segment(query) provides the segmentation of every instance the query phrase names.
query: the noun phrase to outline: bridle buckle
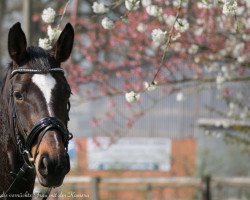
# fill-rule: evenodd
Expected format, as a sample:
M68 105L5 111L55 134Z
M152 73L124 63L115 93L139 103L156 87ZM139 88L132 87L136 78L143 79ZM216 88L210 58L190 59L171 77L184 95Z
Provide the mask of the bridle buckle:
M24 160L29 167L32 168L34 167L34 159L28 150L24 150L23 152L23 156Z

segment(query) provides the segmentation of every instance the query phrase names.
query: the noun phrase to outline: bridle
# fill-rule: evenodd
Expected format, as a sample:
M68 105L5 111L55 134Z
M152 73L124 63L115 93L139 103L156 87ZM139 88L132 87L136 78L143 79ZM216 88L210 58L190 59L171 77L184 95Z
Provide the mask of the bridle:
M11 173L15 175L15 179L7 190L6 194L19 184L20 180L24 178L24 174L29 170L35 170L34 164L36 158L38 154L38 149L45 134L50 130L57 130L62 136L62 138L66 152L68 151L68 145L69 141L74 137L68 130L67 126L63 124L60 120L55 117L46 117L38 121L31 129L28 135L24 130L23 126L19 118L14 97L13 85L11 80L10 100L12 111L12 124L19 152L23 156L24 163L17 174ZM64 73L64 70L60 68L53 68L48 70L48 73L41 70L31 69L24 67L20 67L11 72L10 79L11 79L17 74L22 74L26 73L33 74L42 74L51 73L57 72ZM34 155L32 158L31 150L32 146L36 140L37 142ZM70 102L68 102L68 113L70 108Z
M25 132L21 122L18 116L16 105L14 98L14 95L13 86L11 83L11 86L10 97L13 110L12 111L13 126L16 138L17 138L17 143L19 147L20 153L28 154L29 160L28 164L32 164L32 166L35 160L38 153L38 149L44 135L51 129L59 131L62 135L63 142L65 147L66 151L68 150L68 146L69 140L71 140L73 136L68 130L68 128L58 119L54 117L46 117L42 119L36 123L28 134ZM19 67L21 68L17 69L16 69L11 72L11 79L15 74L20 73L40 74L44 74L43 70L38 70ZM31 148L34 142L38 137L38 140L35 151L33 160L32 162L31 153ZM57 72L64 73L64 70L60 68L53 68L48 70L50 71L48 72ZM70 109L69 103L68 101L68 109L69 107ZM23 140L19 137L22 136ZM21 130L18 129L19 126ZM24 144L23 142L24 139ZM68 110L69 113L69 109Z

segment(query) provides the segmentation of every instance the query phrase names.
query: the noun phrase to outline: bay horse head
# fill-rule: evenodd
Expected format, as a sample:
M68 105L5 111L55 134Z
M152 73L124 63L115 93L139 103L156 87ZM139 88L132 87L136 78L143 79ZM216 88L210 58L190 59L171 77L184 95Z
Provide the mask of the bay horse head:
M11 93L9 99L11 118L13 129L17 138L18 147L20 151L25 157L25 161L34 167L40 184L46 187L53 187L61 185L64 178L70 169L69 157L67 151L68 142L72 136L68 131L67 124L69 120L68 111L69 113L69 99L71 91L60 65L69 58L73 46L74 34L73 27L69 24L66 25L59 38L51 50L45 50L39 47L27 47L26 37L21 28L20 23L16 23L9 31L8 42L8 48L9 54L12 60L10 67L7 73L6 82L9 80L10 83L5 85Z

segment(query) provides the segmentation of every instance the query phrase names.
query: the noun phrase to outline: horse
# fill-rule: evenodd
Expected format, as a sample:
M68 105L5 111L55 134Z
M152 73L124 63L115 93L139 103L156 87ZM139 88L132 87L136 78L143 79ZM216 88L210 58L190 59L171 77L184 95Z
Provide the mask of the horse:
M69 114L71 89L64 75L64 71L61 67L61 63L66 61L69 57L72 50L74 38L74 29L70 23L66 24L57 41L50 50L46 50L39 47L31 46L27 47L26 37L19 21L10 28L8 36L8 50L11 61L6 71L1 90L0 99L0 197L4 199L31 199L33 191L36 177L41 185L49 188L53 187L57 187L61 185L65 176L70 170L70 165L69 156L67 150L69 140L74 136L69 132L67 126L69 119Z

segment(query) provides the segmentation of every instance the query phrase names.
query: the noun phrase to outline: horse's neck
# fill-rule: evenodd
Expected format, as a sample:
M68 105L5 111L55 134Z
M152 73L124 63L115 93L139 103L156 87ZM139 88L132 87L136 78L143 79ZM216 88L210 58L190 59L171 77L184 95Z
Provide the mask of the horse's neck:
M11 182L11 178L10 171L12 170L11 167L10 159L9 159L12 155L10 154L14 153L14 148L12 149L7 148L11 146L12 145L7 145L11 142L10 131L9 133L10 127L8 127L7 118L5 110L3 106L0 106L0 147L1 145L0 152L1 157L0 162L0 181L1 179L0 190L2 191L6 190L6 188Z
M11 172L18 173L19 170L22 166L23 162L21 154L19 152L14 135L11 131L13 129L10 127L9 118L6 108L2 105L0 105L0 157L1 155L0 164L0 194L8 189L14 179L10 173ZM29 176L31 185L27 185L27 189L26 187L23 192L25 193L27 191L29 192L33 190L33 186L32 182L34 182L34 177L30 177Z
M0 148L0 157L1 155L0 164L0 191L5 191L9 187L13 180L12 176L11 176L10 172L17 172L20 167L21 163L19 163L18 158L19 154L15 140L14 135L12 132L13 128L9 126L11 126L9 118L8 101L7 96L8 94L7 89L8 91L8 86L5 82L2 89L2 93L0 95Z
M23 162L22 157L18 149L16 140L14 135L12 126L10 122L11 119L8 107L9 101L8 97L9 95L9 87L10 87L8 83L4 81L2 91L0 95L0 193L5 192L10 186L14 179L10 172L18 173L18 172L22 166ZM23 193L27 192L32 193L34 187L35 175L34 173L33 175L25 177L28 181L28 183L24 185L23 191L16 191L19 193ZM7 72L7 77L9 76Z
M5 163L10 170L12 170L16 171L20 164L16 163L13 159L17 159L15 158L19 156L17 145L14 134L13 133L13 129L11 123L10 124L11 114L9 108L9 97L8 99L9 93L9 85L8 83L4 83L3 87L2 92L0 95L0 144L2 148L1 147L2 150L1 155L4 155L8 162Z

